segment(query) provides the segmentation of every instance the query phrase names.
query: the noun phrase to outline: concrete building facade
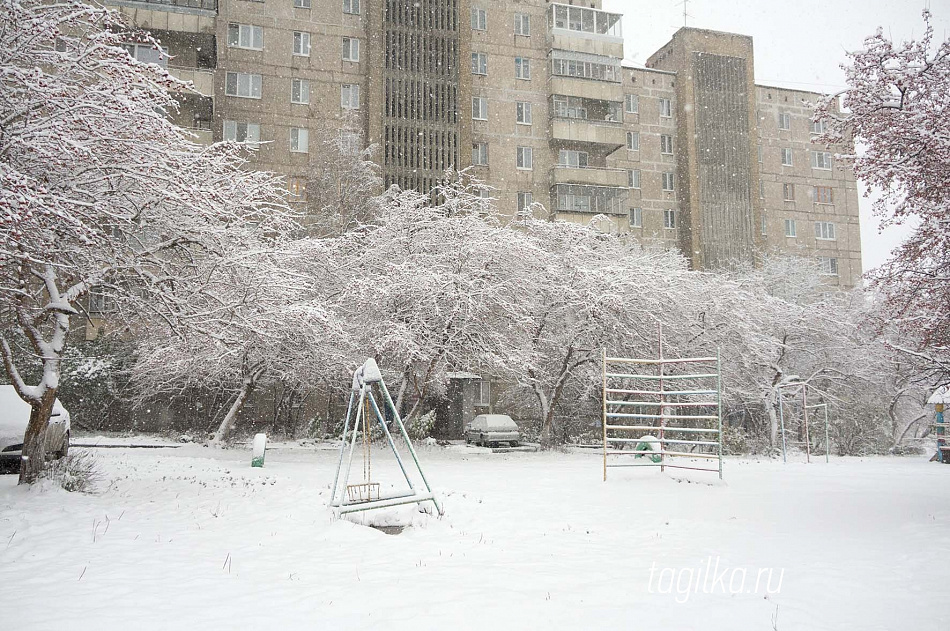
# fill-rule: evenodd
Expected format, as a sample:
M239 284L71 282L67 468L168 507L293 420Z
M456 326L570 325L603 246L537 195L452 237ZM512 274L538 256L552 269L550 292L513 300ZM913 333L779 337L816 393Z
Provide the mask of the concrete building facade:
M107 0L155 35L168 50L158 58L175 76L193 81L197 93L184 95L176 123L194 129L202 142L230 139L257 145L254 166L283 174L297 199L304 202L312 136L339 128L341 119L356 120L369 142L377 144L385 183L428 191L447 167L470 168L491 187L500 210L511 215L526 207L561 220L587 223L649 243L680 248L697 270L751 263L760 252L788 252L817 258L832 285L854 287L861 275L856 184L850 170L834 163L835 149L815 144L809 104L820 95L755 84L752 38L685 27L649 59L645 68L625 67L620 15L601 10L600 0L581 3L520 0ZM157 52L129 46L132 54L152 61Z

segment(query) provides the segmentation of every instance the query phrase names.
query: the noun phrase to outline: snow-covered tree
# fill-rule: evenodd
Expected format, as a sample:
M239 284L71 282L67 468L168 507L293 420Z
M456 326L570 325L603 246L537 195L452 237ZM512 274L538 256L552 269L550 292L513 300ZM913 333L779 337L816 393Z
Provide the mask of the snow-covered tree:
M863 149L858 155L839 156L853 163L857 178L884 192L874 209L885 225L909 223L914 230L887 263L871 273L873 284L885 297L885 310L880 318L882 329L896 328L901 337L889 340L894 347L928 361L945 379L950 378L950 192L950 41L936 41L929 10L924 12L925 31L920 39L895 44L881 29L865 40L863 50L850 54L850 64L845 65L848 87L842 100L848 116L836 115L835 96L822 100L816 119L827 122L827 132L822 139L832 144L853 137Z
M427 397L440 391L447 368L489 368L499 359L518 351L508 344L510 327L516 326L520 278L516 269L532 255L519 248L524 236L505 228L490 211L490 205L481 195L482 185L463 174L446 173L446 183L434 193L441 203L431 205L429 197L413 191L393 190L387 193L383 212L369 224L347 232L335 241L336 257L341 274L335 300L340 318L347 322L357 355L378 357L383 368L397 373L397 405L414 400L405 417L416 416Z
M0 280L0 342L5 368L19 395L33 407L24 440L21 482L32 482L44 463L45 432L60 379L60 366L72 320L83 313L86 296L95 289L112 301L114 319L161 319L173 329L200 326L230 311L229 294L208 280L212 271L255 266L254 255L292 226L280 183L270 174L245 169L239 146L223 144L202 148L169 122L167 116L177 105L168 90L188 88L157 66L143 64L131 58L121 45L130 39L157 46L147 35L132 32L117 13L76 0L47 3L40 0L3 0L0 4ZM22 335L43 367L38 385L23 381L10 346L14 331Z
M378 154L378 145L364 146L365 140L357 119L346 117L336 125L326 121L316 132L317 142L310 154L310 164L307 181L308 225L320 235L338 235L369 222L381 212L383 181L378 163L373 160Z

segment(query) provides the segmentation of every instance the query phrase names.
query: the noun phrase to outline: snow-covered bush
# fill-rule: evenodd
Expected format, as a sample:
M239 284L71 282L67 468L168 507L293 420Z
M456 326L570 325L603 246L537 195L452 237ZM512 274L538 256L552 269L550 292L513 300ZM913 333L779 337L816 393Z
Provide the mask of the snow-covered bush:
M67 456L47 462L41 473L41 477L52 481L66 491L89 493L94 491L96 487L104 478L98 462L90 451L71 449Z
M430 437L433 428L436 422L436 410L431 410L410 420L406 424L406 430L410 438L415 441L420 441Z

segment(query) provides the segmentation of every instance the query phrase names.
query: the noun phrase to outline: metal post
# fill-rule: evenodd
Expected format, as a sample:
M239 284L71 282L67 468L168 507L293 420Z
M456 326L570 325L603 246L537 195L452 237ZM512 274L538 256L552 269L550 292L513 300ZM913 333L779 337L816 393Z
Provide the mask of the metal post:
M782 438L782 443L783 463L787 463L787 458L786 439L784 422L783 401L783 392L780 386L778 389L779 398L780 418Z
M602 374L603 378L602 383L602 411L603 415L602 419L603 433L603 480L606 481L607 477L607 387L607 359L606 349L602 348Z
M345 419L345 423L341 440L340 452L337 470L334 478L331 496L331 505L335 502L336 498L337 486L339 478L340 470L342 466L346 445L346 437L349 426L350 416L355 395L355 391L351 390Z
M808 416L807 393L808 386L805 383L802 387L803 407L803 413L805 434L806 456L806 462L810 464L810 441L808 421Z
M824 423L825 427L826 459L826 463L830 463L830 448L828 414L828 404L826 403L822 405L824 405Z
M720 358L721 349L717 348L717 398L718 433L719 478L722 480L723 474L722 446L723 435L722 434L722 419L721 396L721 356Z
M664 379L663 381L664 372L662 338L662 324L658 321L658 358L659 394L659 408L660 422L659 426L660 456L660 470L662 473L665 469L665 453L664 432L665 420L664 416L665 412L664 405Z

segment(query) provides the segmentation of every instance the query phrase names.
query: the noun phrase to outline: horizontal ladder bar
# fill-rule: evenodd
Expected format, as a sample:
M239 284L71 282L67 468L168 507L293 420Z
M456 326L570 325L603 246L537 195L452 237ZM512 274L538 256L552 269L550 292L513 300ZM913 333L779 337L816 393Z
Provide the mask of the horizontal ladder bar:
M719 405L718 402L656 402L626 401L606 400L606 405L622 405L662 407L715 407Z
M621 373L606 373L606 377L611 378L643 379L662 380L673 379L671 380L684 379L718 378L718 374L713 374L661 375L644 375Z
M682 457L690 457L717 460L721 458L716 454L693 453L661 450L660 451L608 450L605 455L629 455L650 456L654 455Z
M697 415L693 416L689 415L640 414L634 413L629 413L609 412L605 415L609 418L645 418L668 419L710 420L718 420L719 417L714 415Z
M684 428L672 426L657 426L635 425L630 426L614 425L607 425L608 430L643 431L643 430L650 431L654 430L675 431L693 433L719 433L719 429L715 428Z
M684 469L716 473L720 473L718 469L713 469L670 464L666 463L617 463L615 464L606 464L607 468L645 467L658 467L662 466L673 469Z
M664 396L691 395L714 395L719 393L715 390L695 390L673 391L653 391L639 390L619 389L607 388L606 392L610 393L648 395Z
M633 364L660 365L660 364L693 363L718 362L718 357L684 358L662 359L637 359L629 358L607 357L605 361L608 363Z

